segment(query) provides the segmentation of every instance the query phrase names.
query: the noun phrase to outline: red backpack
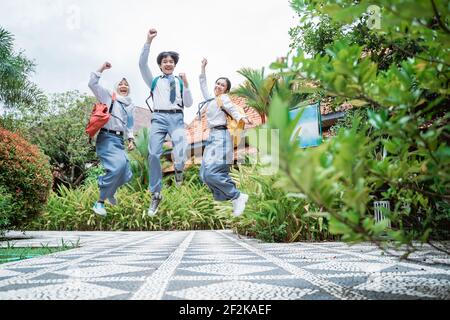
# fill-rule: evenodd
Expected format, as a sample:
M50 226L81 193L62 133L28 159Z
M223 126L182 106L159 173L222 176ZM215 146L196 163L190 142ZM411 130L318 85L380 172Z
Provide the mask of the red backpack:
M85 131L89 136L91 140L104 125L109 121L115 100L116 100L116 96L115 92L113 92L111 104L108 111L108 106L102 103L98 102L95 104L93 110L91 114L90 119Z

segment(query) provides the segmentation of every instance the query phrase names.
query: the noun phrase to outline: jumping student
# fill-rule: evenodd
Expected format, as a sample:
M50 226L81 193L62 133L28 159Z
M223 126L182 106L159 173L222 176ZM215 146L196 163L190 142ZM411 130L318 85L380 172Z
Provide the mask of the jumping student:
M163 145L166 135L169 134L173 143L175 175L175 179L177 186L181 184L183 180L183 175L186 159L186 140L184 124L183 107L192 107L193 101L185 73L182 73L177 77L173 75L176 66L179 60L179 54L171 51L160 53L157 58L157 63L162 73L159 77L154 78L148 64L148 60L151 44L153 40L157 35L157 29L150 29L147 35L147 40L141 54L139 64L141 74L145 82L150 89L153 100L154 109L152 115L151 127L149 139L149 164L150 180L149 187L152 199L148 212L148 216L153 216L157 213L159 205L162 200L161 192L162 188L162 170L160 160L163 150Z
M233 162L233 143L229 132L227 129L227 113L233 117L237 121L243 120L247 125L252 123L246 116L242 116L232 102L227 94L231 88L231 83L229 79L224 77L219 78L215 83L214 92L214 96L210 95L207 84L206 71L207 60L203 58L200 79L200 86L205 100L209 101L206 107L206 116L207 122L210 132L205 148L200 172L200 176L202 180L210 189L216 201L227 201L231 200L233 204L233 212L236 217L243 213L249 197L248 195L240 192L233 181L229 176L230 166ZM221 98L223 106L217 102Z
M117 201L115 197L115 193L119 187L129 182L132 177L128 157L125 151L124 137L128 138L128 151L132 151L135 147L134 134L134 118L135 106L129 96L130 90L128 81L124 78L116 85L112 93L98 84L104 70L113 68L109 62L105 62L98 71L91 74L90 80L88 85L98 100L100 102L108 106L112 106L111 116L108 122L103 127L98 134L96 142L96 152L107 174L98 178L98 184L100 191L99 199L93 207L93 211L100 216L106 216L107 212L105 208L105 200L108 200L111 205L116 205Z

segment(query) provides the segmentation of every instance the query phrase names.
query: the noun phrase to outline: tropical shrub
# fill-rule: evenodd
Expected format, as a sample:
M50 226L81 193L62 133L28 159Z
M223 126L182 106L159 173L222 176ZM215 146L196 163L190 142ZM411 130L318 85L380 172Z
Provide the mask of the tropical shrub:
M50 157L50 161L54 175L55 182L54 185L55 189L62 184L71 188L81 185L86 176L87 170L86 164L98 162L94 151L94 147L88 143L88 138L85 132L85 128L95 99L75 91L60 94L56 94L52 96L47 107L47 112L39 117L39 118L29 130L30 141L38 145L44 153Z
M241 218L235 219L234 226L238 232L247 236L255 237L264 241L273 242L318 241L336 239L329 233L327 220L321 216L312 216L311 213L317 214L319 209L310 204L303 198L298 196L297 194L289 193L277 184L278 176L261 175L258 166L240 166L239 170L233 169L231 175L238 185L240 190L250 195L250 198L246 208L245 213Z
M4 216L3 223L4 227L11 228L20 226L20 224L38 215L46 204L52 185L52 176L47 157L40 152L37 146L31 144L18 134L0 128L0 186L2 190L2 204L8 208L2 209L10 214ZM11 214L11 205L13 205L14 210L14 214ZM11 196L13 203L11 203Z
M98 177L103 175L105 174L105 170L101 164L97 164L99 165L93 165L89 167L86 171L85 176L83 183L84 186L87 186L97 182L98 181Z
M6 190L4 186L0 186L0 238L4 235L4 231L9 227L10 223L10 222L15 214L16 210L16 206L14 202L14 198L12 194L11 194Z
M355 115L351 125L338 129L337 136L316 149L300 150L292 138L297 120L288 118L289 100L282 97L272 99L269 120L271 128L280 129L281 141L293 141L280 145L281 176L278 183L291 192L303 194L326 214L330 222L330 230L349 242L371 240L379 244L387 244L385 240L395 240L397 245L407 245L407 254L415 249L415 241L429 244L450 254L449 249L438 245L434 240L449 239L450 221L450 150L449 143L450 131L449 118L450 36L448 24L449 8L441 3L404 0L400 3L381 0L367 2L341 1L313 1L295 0L291 3L299 11L308 13L317 19L330 19L350 29L367 18L368 5L379 5L382 19L380 29L365 30L380 39L381 51L375 51L380 55L394 49L404 53L389 61L384 59L384 66L365 42L356 42L350 37L337 37L325 49L325 53L310 57L300 48L292 60L285 64L289 72L296 73L297 77L311 82L327 96L332 96L336 105L347 102L364 111L361 116ZM374 201L389 200L392 210L384 212L393 225L389 230L387 220L378 222L374 218ZM418 43L420 47L406 53L400 43ZM280 69L277 62L273 67Z
M98 197L99 191L96 181L92 180L90 184L74 189L61 186L57 193L52 193L44 213L26 226L27 230L74 230L89 231L96 230L100 231L121 230L139 231L174 230L187 230L222 229L228 227L231 221L231 211L227 210L220 212L209 191L205 186L200 184L197 167L193 167L186 172L184 184L180 187L174 185L170 176L164 179L165 188L162 193L164 199L160 206L160 210L157 216L151 218L146 215L150 202L150 195L146 188L139 185L130 184L119 189L117 195L118 205L114 207L107 205L108 216L102 219L94 214L91 209Z
M136 185L136 184L144 187L149 185L149 170L148 157L149 153L148 149L149 143L149 128L143 128L137 132L135 138L136 148L129 155L131 169L133 173L133 179L132 184Z

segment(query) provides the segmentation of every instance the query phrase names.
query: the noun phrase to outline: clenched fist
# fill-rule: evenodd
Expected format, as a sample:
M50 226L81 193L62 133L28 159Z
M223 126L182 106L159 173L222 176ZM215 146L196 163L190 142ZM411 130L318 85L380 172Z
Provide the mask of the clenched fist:
M100 67L101 68L97 71L102 72L105 70L111 69L112 67L111 63L107 62L106 62Z
M151 43L153 39L157 36L157 30L153 28L151 29L150 29L147 35L147 43Z

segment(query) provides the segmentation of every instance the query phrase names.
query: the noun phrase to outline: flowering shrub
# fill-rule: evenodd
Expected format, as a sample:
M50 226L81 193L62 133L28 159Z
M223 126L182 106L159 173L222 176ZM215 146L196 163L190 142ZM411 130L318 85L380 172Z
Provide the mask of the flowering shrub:
M8 217L8 224L2 224L2 228L10 228L17 227L24 222L40 213L47 201L52 185L52 176L48 159L36 146L31 144L18 134L0 128L0 185L5 194L12 195L14 203L15 213Z

